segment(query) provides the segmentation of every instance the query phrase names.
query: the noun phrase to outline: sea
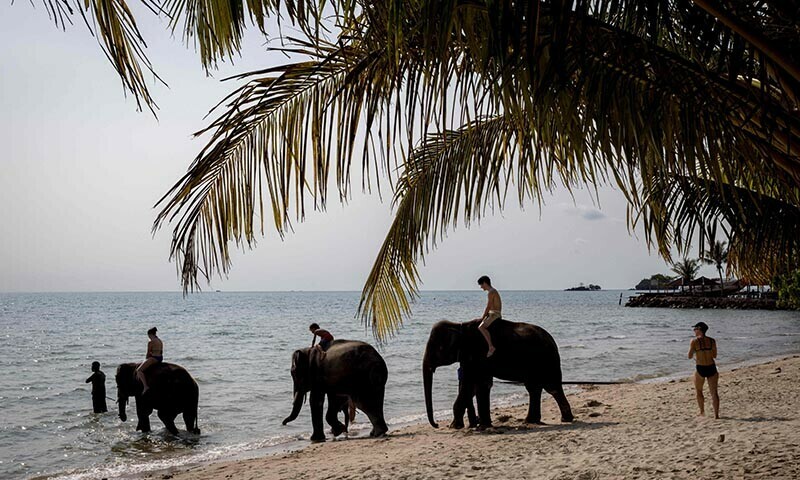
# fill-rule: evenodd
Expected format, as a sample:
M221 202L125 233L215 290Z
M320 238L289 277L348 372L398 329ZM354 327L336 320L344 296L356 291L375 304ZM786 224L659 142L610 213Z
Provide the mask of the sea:
M421 367L422 356L431 325L440 320L465 321L480 316L485 305L485 292L475 291L424 291L413 306L413 314L398 333L380 346L356 315L360 292L256 292L153 293L0 293L0 479L48 478L83 479L127 477L192 463L245 457L300 448L307 445L312 426L307 403L298 419L284 427L280 423L291 411L292 387L290 368L292 351L311 344L308 324L316 322L339 338L360 339L376 345L389 367L384 414L391 429L425 420ZM800 352L800 313L783 311L697 310L626 308L618 303L633 292L615 290L586 292L536 291L502 291L505 318L540 325L551 333L560 347L564 381L635 381L690 374L694 364L686 356L694 323L706 321L719 346L718 364L721 368ZM156 326L165 346L165 360L184 366L197 380L200 390L199 423L202 435L169 435L154 414L151 433L136 432L133 398L124 424L117 416L114 375L117 364L144 359L147 329ZM439 422L447 421L457 389L456 366L439 368L434 377L434 406ZM91 362L99 361L107 377L108 414L93 414L89 383ZM525 387L496 381L492 394L493 406L527 402ZM360 413L350 435L368 435L369 421ZM546 393L543 402L554 402Z

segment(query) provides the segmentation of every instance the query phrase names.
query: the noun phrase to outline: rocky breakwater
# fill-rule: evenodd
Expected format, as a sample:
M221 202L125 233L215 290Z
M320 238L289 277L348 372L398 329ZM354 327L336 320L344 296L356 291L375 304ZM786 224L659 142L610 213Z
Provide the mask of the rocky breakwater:
M631 307L679 308L701 308L724 309L756 309L773 310L777 309L776 303L776 299L760 298L728 297L652 294L640 294L629 298L624 306Z

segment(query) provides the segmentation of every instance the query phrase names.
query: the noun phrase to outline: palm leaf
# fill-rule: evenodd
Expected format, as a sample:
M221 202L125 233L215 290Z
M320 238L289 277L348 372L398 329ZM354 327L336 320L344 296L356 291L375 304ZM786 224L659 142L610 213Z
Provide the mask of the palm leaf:
M348 195L351 159L363 106L373 118L383 106L381 100L386 87L374 82L383 57L369 52L329 47L319 59L251 73L242 78L252 78L227 99L227 110L198 135L210 132L211 138L186 174L158 203L162 208L153 227L156 231L167 221L175 221L171 254L179 266L184 290L199 288L198 273L207 279L214 273L227 274L230 264L229 243L252 247L259 232L263 235L265 215L272 217L272 224L282 237L291 226L292 212L299 221L304 217L307 197L311 197L315 208L324 210L328 196L328 183L333 168L341 199ZM265 209L262 201L266 195L271 204Z

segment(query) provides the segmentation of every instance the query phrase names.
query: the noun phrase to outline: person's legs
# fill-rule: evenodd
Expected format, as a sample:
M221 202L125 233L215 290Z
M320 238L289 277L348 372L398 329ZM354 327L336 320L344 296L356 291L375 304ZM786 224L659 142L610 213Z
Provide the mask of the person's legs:
M479 330L484 337L488 346L487 358L489 357L494 353L495 349L492 342L490 334L483 321L479 326Z
M705 380L698 372L694 372L694 381L696 392L696 397L700 412L699 416L704 416L704 404L703 387Z
M153 358L148 358L140 364L136 371L136 375L138 380L143 384L143 390L142 395L147 391L149 387L144 373L146 369L153 365L153 364L157 363L157 360Z
M711 396L712 396L712 403L714 411L715 419L719 419L719 405L718 386L719 374L715 373L714 375L708 378L708 382Z

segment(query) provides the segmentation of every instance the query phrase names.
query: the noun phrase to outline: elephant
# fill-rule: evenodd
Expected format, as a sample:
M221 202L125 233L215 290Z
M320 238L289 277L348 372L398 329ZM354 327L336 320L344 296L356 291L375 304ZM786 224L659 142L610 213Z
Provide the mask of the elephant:
M541 394L543 389L552 395L558 404L563 422L570 422L574 419L568 401L563 391L560 358L557 345L551 335L540 327L531 324L515 322L498 319L488 328L497 351L487 359L488 346L478 327L480 320L459 323L440 321L433 326L425 349L422 368L425 400L428 419L432 427L439 428L433 416L432 393L433 374L438 367L460 362L463 376L461 388L453 407L454 418L451 427L463 428L464 409L474 393L477 398L479 428L491 427L490 404L490 391L493 377L524 384L530 396L526 423L541 423Z
M318 347L305 348L297 350L293 353L291 371L293 382L293 407L289 416L283 420L283 426L294 420L300 412L306 393L310 392L310 405L312 417L313 435L309 438L313 442L320 442L326 439L323 429L322 414L325 396L328 396L328 407L325 418L332 429L333 436L338 436L347 429L338 419L338 412L348 410L350 403L366 414L373 426L370 437L384 436L388 430L384 417L383 404L388 371L384 360L374 347L362 341L334 340L326 351Z
M119 411L119 417L123 422L127 420L126 407L130 395L135 397L138 422L136 429L146 433L151 430L149 417L153 410L158 410L158 416L171 434L177 435L178 431L175 425L175 419L179 413L182 413L187 432L200 434L197 422L199 391L198 385L189 373L182 367L174 364L162 362L149 367L146 372L150 389L142 395L143 386L136 376L137 363L123 363L117 368L116 377Z

